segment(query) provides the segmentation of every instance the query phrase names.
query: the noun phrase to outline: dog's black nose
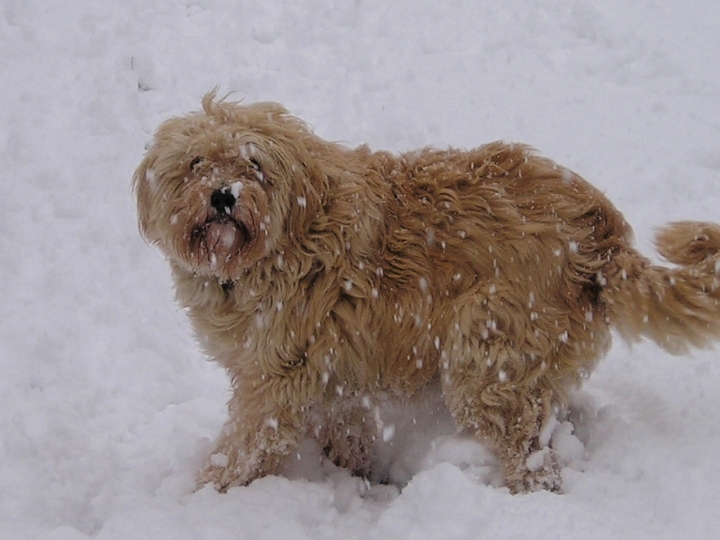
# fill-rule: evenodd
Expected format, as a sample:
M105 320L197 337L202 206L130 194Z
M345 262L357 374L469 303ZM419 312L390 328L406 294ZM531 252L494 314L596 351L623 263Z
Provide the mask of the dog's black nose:
M228 188L224 187L216 190L211 194L210 203L215 210L220 213L230 213L236 202L236 198Z

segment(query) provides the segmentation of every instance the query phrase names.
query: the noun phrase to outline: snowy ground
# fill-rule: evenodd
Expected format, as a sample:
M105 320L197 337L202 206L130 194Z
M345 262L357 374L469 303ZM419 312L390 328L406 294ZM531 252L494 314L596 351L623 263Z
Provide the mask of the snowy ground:
M281 476L267 478L221 496L209 488L193 493L193 476L225 418L226 383L223 374L198 354L182 312L175 307L166 262L138 237L129 181L152 131L163 118L198 108L201 95L216 85L248 101L277 100L308 121L325 138L398 151L425 145L470 147L499 138L528 142L603 188L634 225L640 246L649 253L653 227L674 218L720 219L720 4L715 0L510 0L380 1L282 0L169 2L161 0L0 0L0 485L0 539L102 540L471 538L708 539L720 537L720 352L697 352L687 358L671 358L648 343L630 349L619 342L574 401L572 422L556 429L556 440L566 455L565 494L536 493L514 497L497 484L493 462L477 444L428 434L395 440L398 463L411 478L402 491L392 486L367 486L338 469L318 463L312 447Z

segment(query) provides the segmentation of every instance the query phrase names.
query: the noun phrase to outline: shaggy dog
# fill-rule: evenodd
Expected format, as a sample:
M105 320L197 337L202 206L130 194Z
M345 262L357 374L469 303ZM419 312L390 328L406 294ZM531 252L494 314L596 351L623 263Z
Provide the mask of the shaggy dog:
M521 145L496 142L469 151L424 149L399 155L325 142L277 103L244 105L216 99L214 92L204 96L201 112L163 122L134 177L141 233L169 259L180 305L186 308L203 350L227 370L233 390L227 423L198 480L223 490L275 472L283 457L295 451L302 437L315 437L334 462L359 474L369 473L372 446L380 428L376 412L386 403L423 398L423 391L437 383L459 429L477 437L496 454L511 492L560 488L559 465L542 425L567 403L568 394L586 377L611 344L611 326L630 342L647 336L671 353L684 353L689 345L702 347L720 335L720 225L684 221L661 228L656 240L659 253L676 267L655 266L632 247L632 229L604 195L577 175Z

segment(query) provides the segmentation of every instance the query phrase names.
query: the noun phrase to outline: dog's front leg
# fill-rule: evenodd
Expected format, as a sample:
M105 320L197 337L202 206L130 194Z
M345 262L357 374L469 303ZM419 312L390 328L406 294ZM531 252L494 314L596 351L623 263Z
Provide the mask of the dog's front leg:
M198 475L198 486L211 483L220 491L226 491L229 487L245 485L260 477L275 473L282 459L298 445L300 420L289 404L279 403L269 398L269 393L273 392L272 385L264 384L256 388L242 387L236 388L229 404L229 419L224 426L215 449L210 455L205 466Z

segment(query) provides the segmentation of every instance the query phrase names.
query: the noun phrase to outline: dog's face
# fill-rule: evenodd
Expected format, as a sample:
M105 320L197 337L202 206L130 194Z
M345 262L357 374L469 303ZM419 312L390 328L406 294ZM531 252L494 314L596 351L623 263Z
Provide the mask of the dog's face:
M310 161L305 143L313 137L304 125L276 104L263 103L246 106L225 102L215 102L212 92L203 98L203 111L185 117L168 120L158 128L149 151L135 173L134 180L141 232L150 242L156 244L173 262L198 275L213 276L223 280L234 280L246 269L278 249L282 238L291 227L288 222L300 218L297 214L307 214L311 201L306 162Z

